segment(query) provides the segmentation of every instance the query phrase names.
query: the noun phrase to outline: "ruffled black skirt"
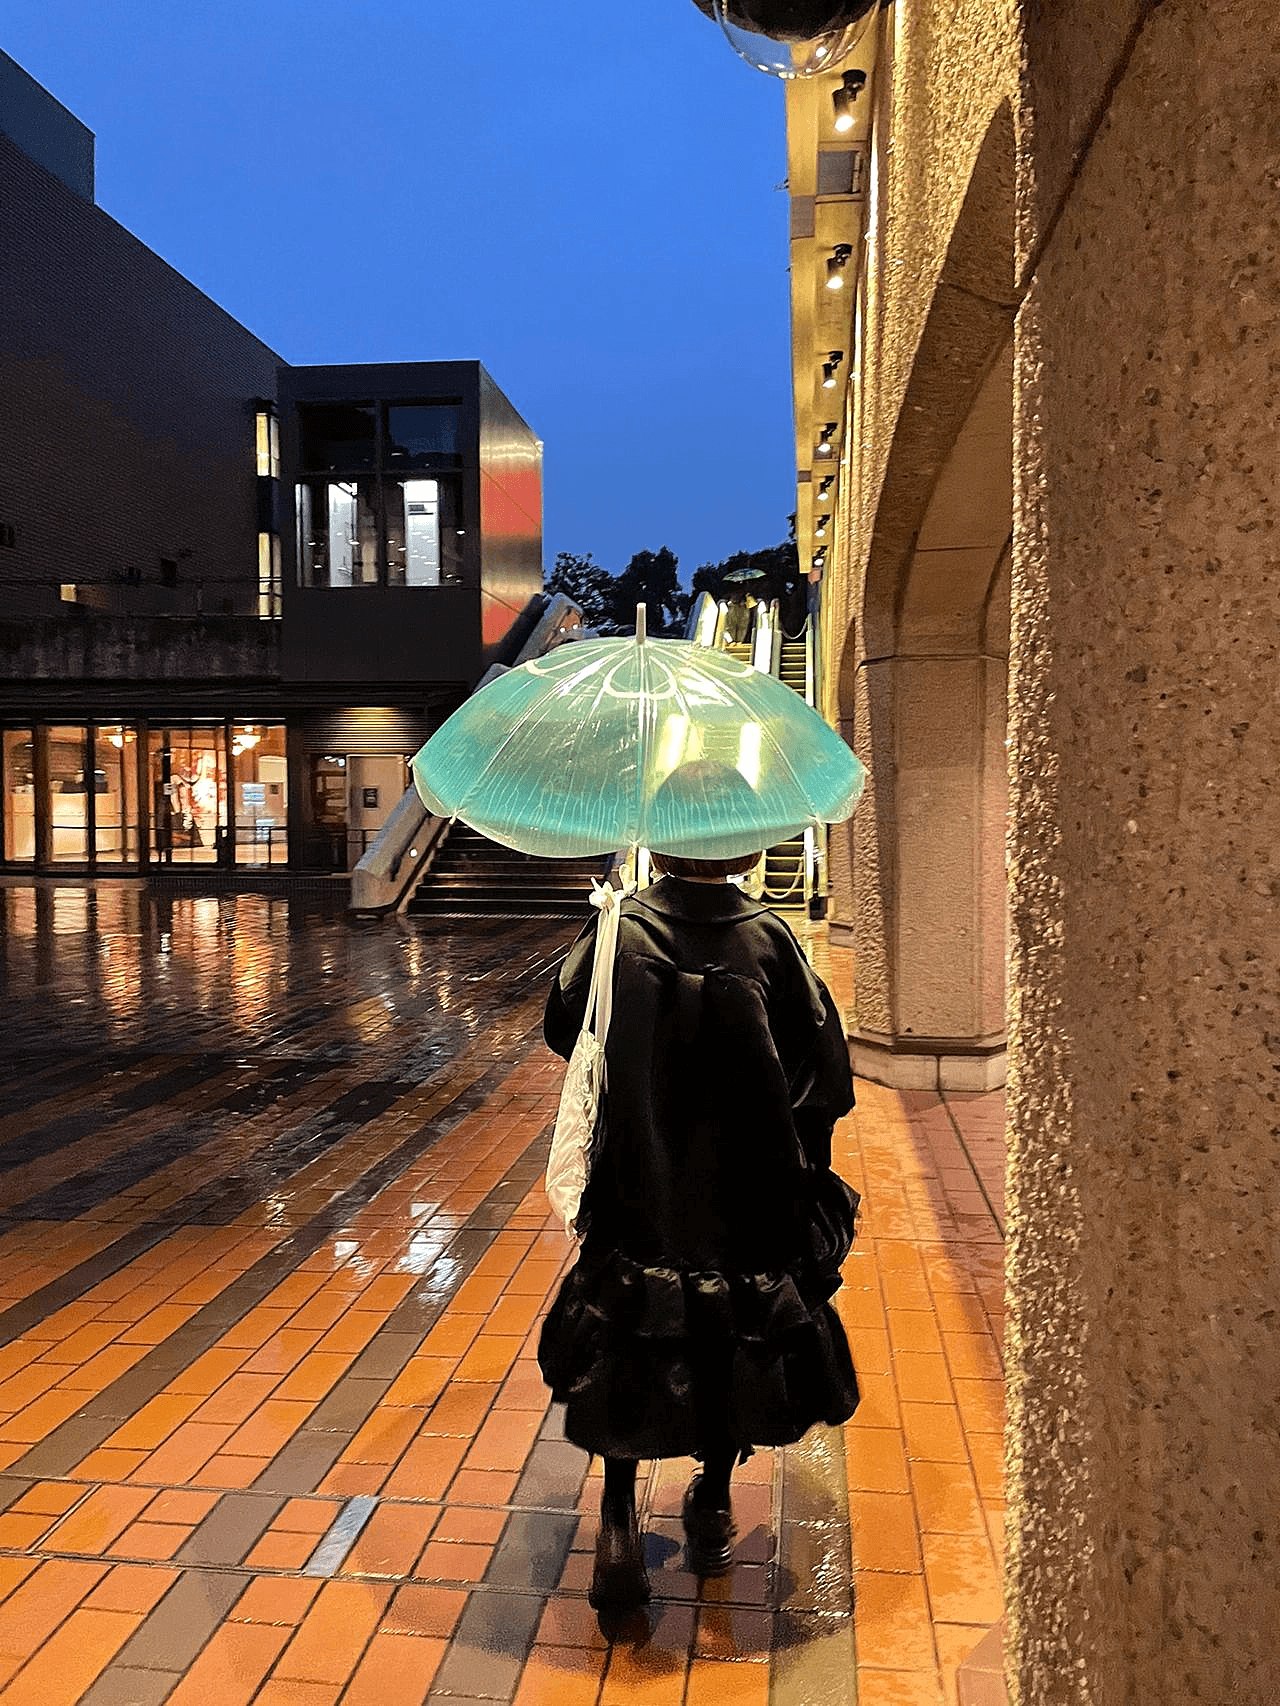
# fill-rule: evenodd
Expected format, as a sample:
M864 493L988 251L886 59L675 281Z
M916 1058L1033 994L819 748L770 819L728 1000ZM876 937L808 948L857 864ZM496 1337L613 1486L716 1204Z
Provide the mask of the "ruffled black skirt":
M565 1403L565 1437L593 1454L646 1459L700 1454L709 1448L738 1450L794 1443L815 1423L840 1424L854 1413L859 1393L843 1327L829 1302L835 1284L781 1273L742 1275L639 1266L616 1251L600 1261L585 1254L565 1279L545 1320L539 1343L539 1364L556 1400Z

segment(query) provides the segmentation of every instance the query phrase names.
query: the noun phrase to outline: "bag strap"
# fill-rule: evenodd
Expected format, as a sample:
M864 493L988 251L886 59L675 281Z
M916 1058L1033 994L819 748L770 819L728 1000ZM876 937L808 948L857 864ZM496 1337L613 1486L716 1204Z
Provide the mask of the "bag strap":
M582 1028L593 1033L602 1048L606 1040L611 1019L613 1000L614 967L620 920L621 900L634 892L633 886L625 884L618 890L608 883L602 884L594 882L590 901L602 914L598 923L591 980Z

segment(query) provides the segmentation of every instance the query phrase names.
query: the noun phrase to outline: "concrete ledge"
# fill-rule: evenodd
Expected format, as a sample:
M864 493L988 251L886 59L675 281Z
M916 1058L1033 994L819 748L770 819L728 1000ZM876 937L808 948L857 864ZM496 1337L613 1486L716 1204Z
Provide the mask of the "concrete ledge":
M917 1037L893 1038L854 1030L848 1039L855 1076L896 1089L942 1091L987 1091L1001 1088L1007 1080L1007 1049L1005 1039L964 1039Z

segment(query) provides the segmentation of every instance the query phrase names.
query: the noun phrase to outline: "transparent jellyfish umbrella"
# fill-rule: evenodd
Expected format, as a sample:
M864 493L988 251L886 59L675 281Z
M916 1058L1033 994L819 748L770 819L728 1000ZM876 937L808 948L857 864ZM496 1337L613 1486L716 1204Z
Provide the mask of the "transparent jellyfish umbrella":
M685 857L733 858L777 844L821 823L842 821L852 813L866 778L862 764L821 717L784 683L726 655L685 641L646 638L642 606L635 637L580 642L509 671L473 695L429 740L412 762L416 787L427 808L438 816L461 819L501 844L544 857L583 857L643 848Z
M754 68L786 80L810 77L833 70L857 44L871 17L886 0L694 0L699 9L718 22L735 52Z

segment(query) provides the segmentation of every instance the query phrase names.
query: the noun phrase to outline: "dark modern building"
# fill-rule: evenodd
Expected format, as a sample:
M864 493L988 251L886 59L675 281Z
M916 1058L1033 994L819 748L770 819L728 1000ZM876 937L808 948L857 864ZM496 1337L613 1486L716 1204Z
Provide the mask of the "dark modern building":
M0 61L0 658L2 868L11 872L339 871L350 867L404 790L407 759L491 664L512 653L537 615L541 586L541 444L477 361L293 367L94 205L93 135L9 58Z

